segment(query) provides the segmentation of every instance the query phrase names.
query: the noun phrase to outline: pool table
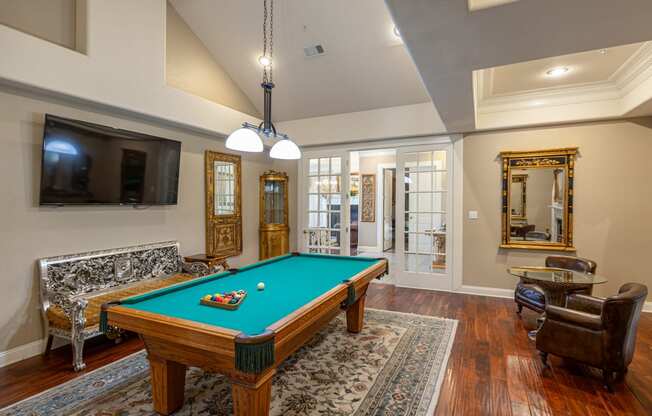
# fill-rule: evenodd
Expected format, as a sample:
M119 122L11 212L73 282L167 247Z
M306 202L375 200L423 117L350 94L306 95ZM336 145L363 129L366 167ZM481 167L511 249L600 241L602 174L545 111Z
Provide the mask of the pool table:
M194 366L226 375L231 381L235 415L268 415L271 396L271 380L277 366L307 341L342 310L346 310L348 332L356 333L362 330L366 291L370 281L388 272L388 264L386 259L293 253L221 273L204 277L141 295L105 304L102 308L101 327L106 329L109 325L138 333L146 347L150 364L153 404L155 411L167 415L183 406L185 373L187 366ZM201 305L200 300L205 294L243 289L248 293L237 310L230 310ZM265 290L256 290L259 282L265 282Z

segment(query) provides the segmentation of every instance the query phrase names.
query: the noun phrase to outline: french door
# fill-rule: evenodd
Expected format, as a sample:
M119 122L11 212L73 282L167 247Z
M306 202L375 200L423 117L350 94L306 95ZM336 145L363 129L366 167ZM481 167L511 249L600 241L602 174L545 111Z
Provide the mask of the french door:
M306 153L301 161L299 176L299 190L300 230L299 239L301 251L306 252L339 255L349 255L349 200L347 191L349 187L349 159L348 152L342 151L322 151L320 152Z
M452 209L450 163L450 144L434 144L430 145L397 148L396 209L396 249L398 264L397 285L439 290L451 290L453 285L449 259L451 251L450 224Z

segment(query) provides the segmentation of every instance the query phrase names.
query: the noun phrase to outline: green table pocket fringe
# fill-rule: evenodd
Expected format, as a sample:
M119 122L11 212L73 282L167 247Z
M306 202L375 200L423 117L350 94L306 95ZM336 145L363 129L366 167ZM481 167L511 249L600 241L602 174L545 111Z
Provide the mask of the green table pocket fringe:
M237 370L247 373L261 373L266 369L273 365L275 361L274 346L274 338L257 344L235 343L235 366Z

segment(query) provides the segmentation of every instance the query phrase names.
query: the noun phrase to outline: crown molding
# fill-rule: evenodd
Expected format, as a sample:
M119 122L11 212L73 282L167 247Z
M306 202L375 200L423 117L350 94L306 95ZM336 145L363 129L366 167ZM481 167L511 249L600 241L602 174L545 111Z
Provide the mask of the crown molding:
M506 4L515 2L520 0L468 0L468 8L470 12L501 6Z
M493 68L475 71L473 75L474 87L476 94L476 113L480 115L488 115L493 113L526 111L530 114L538 109L548 111L553 107L582 104L596 104L613 106L615 112L621 112L613 116L622 116L622 101L624 97L652 78L652 42L646 42L606 80L567 86L537 89L513 93L492 95L494 72Z

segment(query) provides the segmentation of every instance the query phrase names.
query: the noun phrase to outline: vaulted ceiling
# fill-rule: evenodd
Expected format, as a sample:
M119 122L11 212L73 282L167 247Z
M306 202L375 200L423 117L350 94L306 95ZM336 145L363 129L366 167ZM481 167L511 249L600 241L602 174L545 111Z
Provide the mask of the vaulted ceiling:
M275 2L274 79L277 86L274 91L273 119L281 121L432 102L448 132L464 132L480 129L652 114L652 45L643 43L652 40L652 2L645 0L618 2L611 0L383 0L279 0ZM175 8L230 76L262 113L261 66L256 62L262 48L262 0L169 0ZM542 78L541 73L560 62L575 67L566 77L556 79ZM563 100L528 96L533 91L558 91L567 87ZM320 44L326 52L318 57L305 57L303 48ZM601 90L585 91L576 87L599 84ZM648 68L650 82L645 84L641 74ZM637 84L625 83L628 77L638 76ZM505 103L505 96L512 97L518 103ZM400 32L400 38L393 33L395 24ZM627 72L622 69L627 61L631 64ZM558 107L562 101L572 107ZM571 97L577 90L584 94ZM629 94L637 86L637 94Z
M279 121L421 103L430 101L419 75L403 43L393 32L394 25L383 0L281 0L275 2L274 29L274 65L273 118ZM262 113L261 66L256 61L262 50L263 0L171 0L173 6L212 53L219 63ZM308 57L304 56L304 47L321 44L326 52L322 56Z

